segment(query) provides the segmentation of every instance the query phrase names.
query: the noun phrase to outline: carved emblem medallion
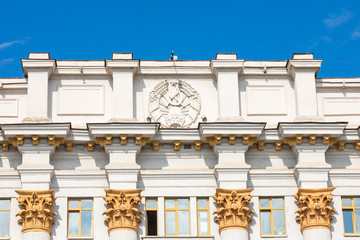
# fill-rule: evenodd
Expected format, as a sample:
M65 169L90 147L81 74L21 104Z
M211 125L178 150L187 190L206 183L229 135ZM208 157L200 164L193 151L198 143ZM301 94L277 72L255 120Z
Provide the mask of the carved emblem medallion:
M189 128L191 124L195 122L199 114L201 105L199 95L197 91L191 87L191 85L186 82L182 80L164 80L155 86L153 90L150 92L149 103L149 111L153 120L157 122L160 122L162 127L167 128Z

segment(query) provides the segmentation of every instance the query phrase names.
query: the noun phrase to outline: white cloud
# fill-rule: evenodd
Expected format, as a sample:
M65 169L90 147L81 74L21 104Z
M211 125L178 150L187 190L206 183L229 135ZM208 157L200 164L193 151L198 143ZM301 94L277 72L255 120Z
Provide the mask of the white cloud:
M351 37L352 37L353 40L359 39L360 37L360 31L357 31L353 32Z
M345 23L350 20L353 14L350 11L346 10L342 10L341 14L339 15L329 14L329 18L325 18L323 21L326 25L326 26L330 28L334 28L339 26L344 23Z
M2 50L6 48L10 47L15 44L24 44L30 39L25 39L27 40L16 40L8 42L2 43L0 45L0 50Z
M0 65L8 64L9 63L14 61L14 59L12 58L7 58L9 59L4 59L0 60Z
M333 39L328 36L325 35L323 36L319 39L325 41L329 43L333 41Z

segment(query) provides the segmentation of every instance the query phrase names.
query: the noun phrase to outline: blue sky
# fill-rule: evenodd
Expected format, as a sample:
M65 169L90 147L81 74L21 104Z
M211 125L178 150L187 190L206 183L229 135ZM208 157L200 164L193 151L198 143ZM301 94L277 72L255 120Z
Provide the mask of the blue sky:
M19 58L28 58L28 52L50 52L51 57L57 59L110 59L112 52L134 52L134 58L145 60L168 60L173 49L180 60L212 60L217 52L236 52L239 59L254 60L285 60L291 57L293 52L314 52L315 56L324 60L318 77L360 77L360 1L318 0L275 0L271 1L211 0L158 0L98 1L64 0L60 1L20 0L3 0L0 4L0 77L23 77Z

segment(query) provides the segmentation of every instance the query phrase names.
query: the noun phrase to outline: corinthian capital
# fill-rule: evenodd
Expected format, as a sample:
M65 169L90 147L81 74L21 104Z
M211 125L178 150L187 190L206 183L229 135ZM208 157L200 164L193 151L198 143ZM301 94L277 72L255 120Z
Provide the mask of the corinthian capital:
M333 202L333 198L332 191L336 188L334 187L332 188L310 189L299 189L297 194L294 196L297 201L298 207L299 207L295 213L300 215L295 219L300 222L301 226L301 231L313 228L331 228L330 223L333 218L332 213L337 212L329 205Z
M108 225L108 232L116 230L129 230L138 231L138 223L141 222L140 217L141 214L145 214L143 212L138 210L138 206L140 203L142 196L140 195L141 189L129 190L121 190L105 189L106 195L102 198L105 200L108 210L102 214L108 217L104 220Z
M255 212L248 208L248 205L251 201L252 195L251 197L250 193L253 189L217 189L216 194L212 197L216 200L217 210L212 214L217 214L215 221L219 223L219 230L220 232L227 229L234 228L238 228L242 229L249 230L249 224L252 220L250 214Z
M22 224L22 233L33 231L42 231L51 234L51 226L54 222L53 217L57 215L52 209L53 204L56 199L53 194L54 190L40 191L35 191L15 190L20 195L17 198L19 204L22 210L15 215L20 216L19 223Z

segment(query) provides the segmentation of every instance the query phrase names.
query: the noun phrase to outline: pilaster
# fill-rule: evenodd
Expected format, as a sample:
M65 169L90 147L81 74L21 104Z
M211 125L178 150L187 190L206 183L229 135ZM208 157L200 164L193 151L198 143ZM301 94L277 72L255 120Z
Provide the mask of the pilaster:
M27 98L27 116L22 122L32 122L36 123L43 122L50 122L51 120L48 114L48 84L49 78L53 72L55 68L55 60L51 59L49 53L29 53L29 59L22 59L22 65L25 76L27 76L28 87Z
M108 71L112 74L113 84L113 96L114 102L113 117L110 121L114 122L127 121L136 121L134 114L134 89L133 84L134 76L136 72L139 67L139 60L133 60L132 53L113 53L113 60L106 60L106 64Z
M322 60L320 59L314 59L312 53L296 53L292 55L292 59L288 60L287 65L288 72L291 74L294 80L294 86L296 102L297 112L297 116L295 121L319 121L324 120L318 116L317 103L315 78L320 69Z
M242 69L244 60L236 60L236 54L217 54L215 60L211 60L211 67L213 74L215 74L217 81L217 86L219 106L219 116L218 121L238 121L242 120L240 110L239 83L239 73Z

